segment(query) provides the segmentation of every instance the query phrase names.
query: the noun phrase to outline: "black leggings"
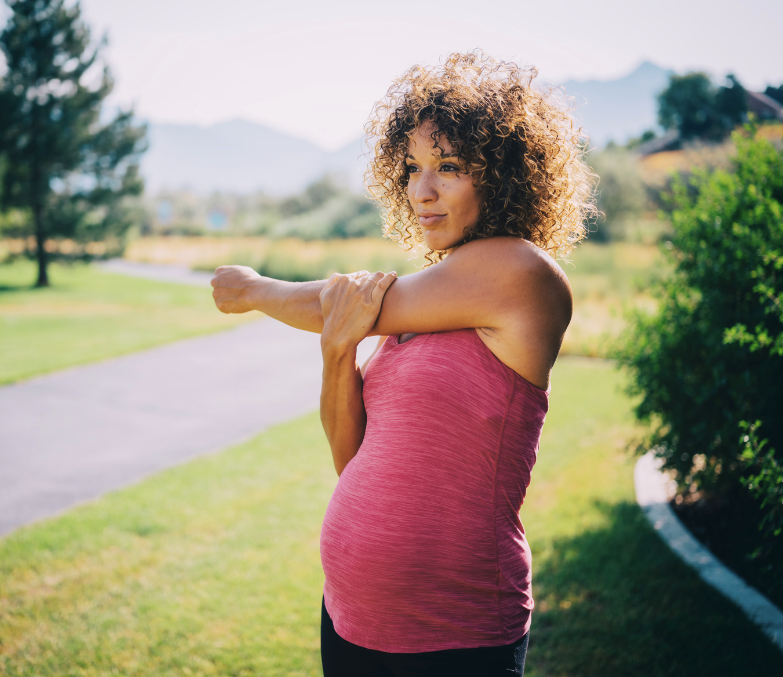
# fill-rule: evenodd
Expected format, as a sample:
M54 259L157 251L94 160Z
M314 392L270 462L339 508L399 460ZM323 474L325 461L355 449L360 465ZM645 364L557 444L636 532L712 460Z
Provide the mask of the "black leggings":
M416 653L389 653L364 648L346 641L337 634L325 606L322 601L321 649L324 677L498 677L523 676L529 632L512 644L503 646L455 649Z

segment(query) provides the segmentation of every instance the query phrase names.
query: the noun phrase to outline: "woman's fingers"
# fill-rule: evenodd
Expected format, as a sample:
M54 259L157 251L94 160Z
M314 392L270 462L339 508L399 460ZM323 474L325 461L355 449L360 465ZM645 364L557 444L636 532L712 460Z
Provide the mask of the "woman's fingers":
M334 310L335 304L343 310L352 297L356 300L363 298L365 303L378 306L382 300L383 296L396 278L396 272L387 273L379 272L371 274L367 271L358 271L350 274L333 274L327 281L320 294L323 309Z
M331 277L320 296L324 320L324 330L322 334L322 343L336 342L357 344L365 338L374 325L381 307L383 296L396 278L396 273L390 273L358 271L347 275L335 275Z
M339 281L342 276L338 273L333 273L328 279L326 283L322 289L319 296L323 298L325 292L335 285Z
M377 272L372 277L373 282L375 283L371 292L373 303L377 303L380 304L385 294L396 279L396 271L388 273Z
M397 278L397 274L395 270L391 272L382 274L382 278L378 281L378 286L381 290L385 292Z

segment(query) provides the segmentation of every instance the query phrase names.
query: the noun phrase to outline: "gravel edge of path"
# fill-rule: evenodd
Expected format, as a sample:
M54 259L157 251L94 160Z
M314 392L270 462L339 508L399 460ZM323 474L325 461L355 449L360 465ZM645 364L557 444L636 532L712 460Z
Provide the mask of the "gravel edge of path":
M783 652L783 612L758 591L732 572L695 538L679 519L669 504L673 492L672 481L660 471L661 460L651 451L640 458L635 465L634 478L637 502L654 529L666 544L707 583L737 605L772 641Z

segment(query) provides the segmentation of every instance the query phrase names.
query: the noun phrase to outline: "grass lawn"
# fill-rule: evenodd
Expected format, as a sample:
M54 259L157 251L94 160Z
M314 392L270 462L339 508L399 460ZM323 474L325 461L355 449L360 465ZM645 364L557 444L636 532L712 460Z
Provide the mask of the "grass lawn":
M228 316L216 311L209 290L132 278L106 273L82 264L67 266L53 264L50 268L51 288L36 289L31 286L35 279L35 268L31 262L20 261L0 266L0 385L62 368L128 353L178 339L225 329L260 315Z
M139 484L74 509L64 515L19 530L0 541L0 674L9 676L188 675L320 675L319 618L322 577L318 552L319 525L336 480L317 414L276 427L243 445L158 474ZM552 405L539 458L522 516L534 552L535 610L526 673L533 677L653 677L686 674L691 677L783 674L783 656L728 602L706 586L659 541L633 501L632 461L622 449L633 428L627 400L619 391L621 376L607 363L566 357L558 364L553 381Z
M560 354L581 355L596 357L611 356L612 346L625 327L623 313L626 308L635 307L654 308L654 300L646 290L654 276L660 273L665 263L657 245L620 242L602 245L587 242L579 245L571 256L570 263L559 262L571 283L574 299L574 315L564 338Z

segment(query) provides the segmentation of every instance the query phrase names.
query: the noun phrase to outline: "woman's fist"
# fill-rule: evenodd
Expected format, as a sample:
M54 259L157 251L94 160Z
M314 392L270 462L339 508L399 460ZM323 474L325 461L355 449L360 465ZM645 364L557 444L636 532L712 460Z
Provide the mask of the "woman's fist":
M224 313L242 313L257 309L253 304L253 296L263 278L251 267L240 265L219 266L216 270L211 282L213 289L213 298L218 309Z

